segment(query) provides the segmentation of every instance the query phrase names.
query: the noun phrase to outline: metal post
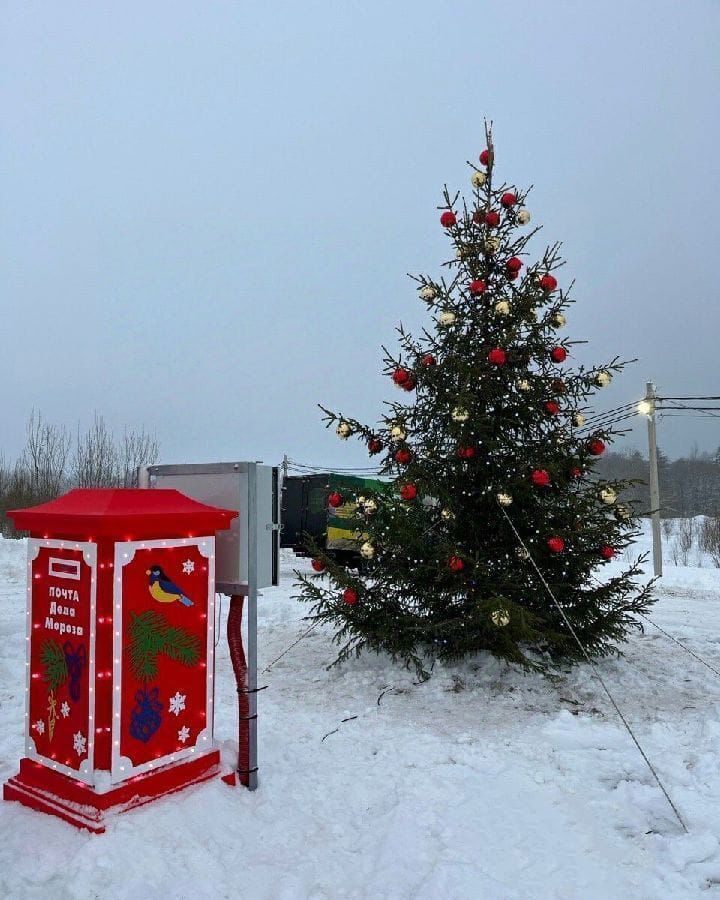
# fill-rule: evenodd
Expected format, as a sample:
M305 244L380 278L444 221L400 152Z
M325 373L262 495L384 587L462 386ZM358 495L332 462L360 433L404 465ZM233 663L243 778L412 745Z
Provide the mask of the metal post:
M645 400L649 407L647 422L648 426L649 483L650 491L650 505L653 545L653 562L654 574L657 578L662 576L662 551L660 513L660 500L656 432L656 415L655 411L656 393L654 382L647 382L646 387L646 393Z
M248 469L248 505L247 516L248 538L248 604L247 608L248 620L247 628L248 642L247 667L248 711L248 777L247 786L249 790L255 790L258 784L257 765L257 620L258 578L257 564L258 551L257 528L258 515L257 498L257 464L249 464Z

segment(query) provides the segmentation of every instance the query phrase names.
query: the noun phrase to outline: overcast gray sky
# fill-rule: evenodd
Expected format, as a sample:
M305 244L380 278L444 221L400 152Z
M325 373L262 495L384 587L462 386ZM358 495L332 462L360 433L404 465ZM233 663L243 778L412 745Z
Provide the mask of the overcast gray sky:
M487 2L211 2L196 0L52 3L5 0L0 13L1 190L2 416L0 451L17 453L31 406L57 423L86 423L97 409L116 427L143 424L158 433L164 462L256 457L275 462L284 454L314 464L363 465L365 453L322 429L317 401L373 422L391 388L380 375L381 342L391 342L396 321L417 328L426 316L406 271L435 273L447 253L436 210L444 183L467 190L466 160L483 148L483 116L494 119L499 175L520 185L535 184L529 205L546 241L562 240L578 304L571 310L569 335L591 342L575 354L588 363L620 354L640 360L597 399L601 410L640 396L649 378L666 394L720 394L718 264L720 241L720 4L715 0ZM673 455L720 445L720 419L674 418L660 422L661 444Z

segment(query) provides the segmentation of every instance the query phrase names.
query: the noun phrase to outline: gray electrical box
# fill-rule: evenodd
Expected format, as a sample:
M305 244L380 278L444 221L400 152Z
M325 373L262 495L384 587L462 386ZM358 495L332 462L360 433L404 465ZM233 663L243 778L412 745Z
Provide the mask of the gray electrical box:
M229 594L247 594L250 587L258 589L279 584L279 538L280 498L277 468L253 462L223 463L149 466L147 470L148 487L173 488L199 501L215 506L239 511L230 529L217 533L215 569L218 592Z

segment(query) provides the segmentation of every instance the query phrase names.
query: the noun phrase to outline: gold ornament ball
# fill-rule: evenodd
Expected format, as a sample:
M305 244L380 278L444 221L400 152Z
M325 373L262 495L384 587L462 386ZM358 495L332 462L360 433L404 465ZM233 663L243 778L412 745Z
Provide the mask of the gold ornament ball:
M475 171L471 176L471 183L474 188L478 189L484 186L487 180L487 176L483 172Z
M437 296L438 292L434 285L427 284L421 287L419 291L419 295L421 299L427 302L434 300Z
M446 521L450 521L455 519L455 514L450 510L446 508L441 510L441 515L442 519Z
M497 313L504 316L510 314L510 305L508 301L501 300L496 303L494 308Z
M618 504L615 511L617 517L623 520L629 520L632 516L632 509L626 504Z
M599 495L602 502L608 505L614 504L617 499L617 493L613 488L608 486L600 490Z
M375 554L375 548L370 542L366 542L362 544L360 550L361 556L365 559L372 559Z
M452 410L451 415L452 419L456 422L466 422L469 418L469 412L464 408L460 407L456 407Z
M560 328L566 326L567 320L564 314L560 312L556 312L552 317L552 324L556 327Z
M521 546L516 549L516 554L518 558L522 560L526 560L530 558L530 554L525 548Z
M498 502L501 506L507 506L511 505L513 501L513 497L509 494L505 493L499 493L495 496Z
M612 379L612 375L606 370L601 370L595 377L595 384L600 387L606 387L611 383Z
M363 505L363 511L365 515L370 516L374 514L377 510L377 502L371 498L367 499Z
M451 311L443 311L440 315L438 321L440 325L445 326L449 326L455 323L457 317L455 313Z
M400 426L392 426L390 433L391 440L394 442L399 442L404 441L407 435L405 430Z
M518 224L523 225L528 224L531 220L531 215L529 211L525 208L521 208L517 213L517 220Z
M507 609L501 608L503 609L494 610L491 615L491 619L494 625L500 627L504 627L508 625L510 621L510 615Z
M500 240L494 236L490 236L484 240L484 248L487 253L496 253L500 246Z
M575 426L580 427L584 426L586 419L582 413L578 412L573 415L573 422Z
M343 440L347 440L352 433L352 429L349 423L342 421L337 425L336 431L336 435Z
M519 379L516 383L518 390L525 392L530 390L531 386L530 382L526 379Z

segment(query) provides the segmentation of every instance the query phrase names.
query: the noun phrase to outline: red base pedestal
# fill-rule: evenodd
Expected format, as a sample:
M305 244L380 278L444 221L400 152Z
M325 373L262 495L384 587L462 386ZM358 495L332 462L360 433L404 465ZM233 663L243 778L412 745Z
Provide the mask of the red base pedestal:
M19 773L4 784L3 799L19 802L28 807L54 815L80 828L84 828L96 833L102 833L111 817L191 785L203 782L220 773L220 752L215 750L182 763L176 763L133 778L104 793L98 793L88 786L26 758L21 760Z

